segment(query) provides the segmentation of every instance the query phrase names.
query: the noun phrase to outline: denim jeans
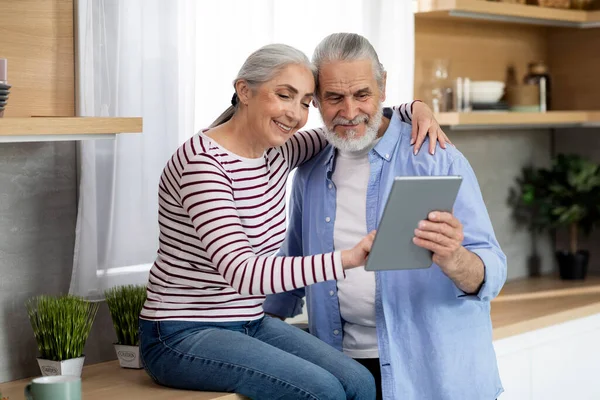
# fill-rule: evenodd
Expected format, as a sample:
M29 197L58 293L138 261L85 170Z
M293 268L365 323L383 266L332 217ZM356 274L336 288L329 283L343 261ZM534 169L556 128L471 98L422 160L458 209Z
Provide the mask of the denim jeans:
M275 318L265 317L256 321L222 323L171 321L154 321L140 320L140 352L147 372L158 384L181 389L228 392L235 392L257 400L286 399L340 400L344 399L375 400L375 384L373 376L365 367L308 333Z

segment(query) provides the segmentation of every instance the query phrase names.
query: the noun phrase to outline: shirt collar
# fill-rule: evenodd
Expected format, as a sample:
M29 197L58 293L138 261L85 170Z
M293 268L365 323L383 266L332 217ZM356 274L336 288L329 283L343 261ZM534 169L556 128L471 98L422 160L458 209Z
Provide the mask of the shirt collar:
M372 152L387 161L390 161L393 157L395 151L398 147L397 145L402 138L401 131L402 133L401 122L396 112L393 112L391 116L389 125L381 139L374 148ZM391 110L390 108L385 110Z

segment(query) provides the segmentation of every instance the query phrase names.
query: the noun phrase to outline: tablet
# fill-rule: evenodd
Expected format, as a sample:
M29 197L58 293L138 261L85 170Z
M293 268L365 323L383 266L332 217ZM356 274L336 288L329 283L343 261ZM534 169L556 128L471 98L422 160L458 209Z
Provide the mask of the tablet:
M412 176L410 177L396 177L384 209L383 215L380 221L371 251L366 262L365 269L369 271L388 270L402 270L427 268L432 265L432 252L413 244L414 232L421 220L425 220L431 211L446 211L451 212L463 178L459 176Z

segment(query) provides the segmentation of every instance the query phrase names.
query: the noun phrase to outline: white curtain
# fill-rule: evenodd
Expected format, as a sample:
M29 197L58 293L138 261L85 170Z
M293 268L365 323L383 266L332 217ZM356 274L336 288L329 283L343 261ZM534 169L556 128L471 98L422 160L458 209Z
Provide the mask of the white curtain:
M144 283L158 247L157 200L158 179L167 160L179 145L198 130L207 126L228 106L233 92L232 81L247 55L262 45L277 42L289 44L302 50L310 57L315 46L327 34L343 31L360 33L371 40L388 72L387 105L410 101L413 91L414 47L414 26L411 0L306 0L299 2L268 0L219 0L205 1L183 0L77 0L78 72L78 114L84 116L143 116L143 134L119 135L115 141L87 141L80 144L80 192L73 272L70 292L86 296L100 296L104 289L115 284ZM322 121L313 107L307 127L316 126Z

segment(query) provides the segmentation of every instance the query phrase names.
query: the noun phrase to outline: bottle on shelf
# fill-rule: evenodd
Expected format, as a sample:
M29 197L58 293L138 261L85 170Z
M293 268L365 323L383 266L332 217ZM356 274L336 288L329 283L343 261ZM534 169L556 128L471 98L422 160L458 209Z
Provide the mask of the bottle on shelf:
M551 81L548 69L544 62L539 61L535 62L529 63L528 68L528 72L522 81L526 85L534 85L538 86L540 96L539 100L540 104L540 111L544 112L551 109Z

